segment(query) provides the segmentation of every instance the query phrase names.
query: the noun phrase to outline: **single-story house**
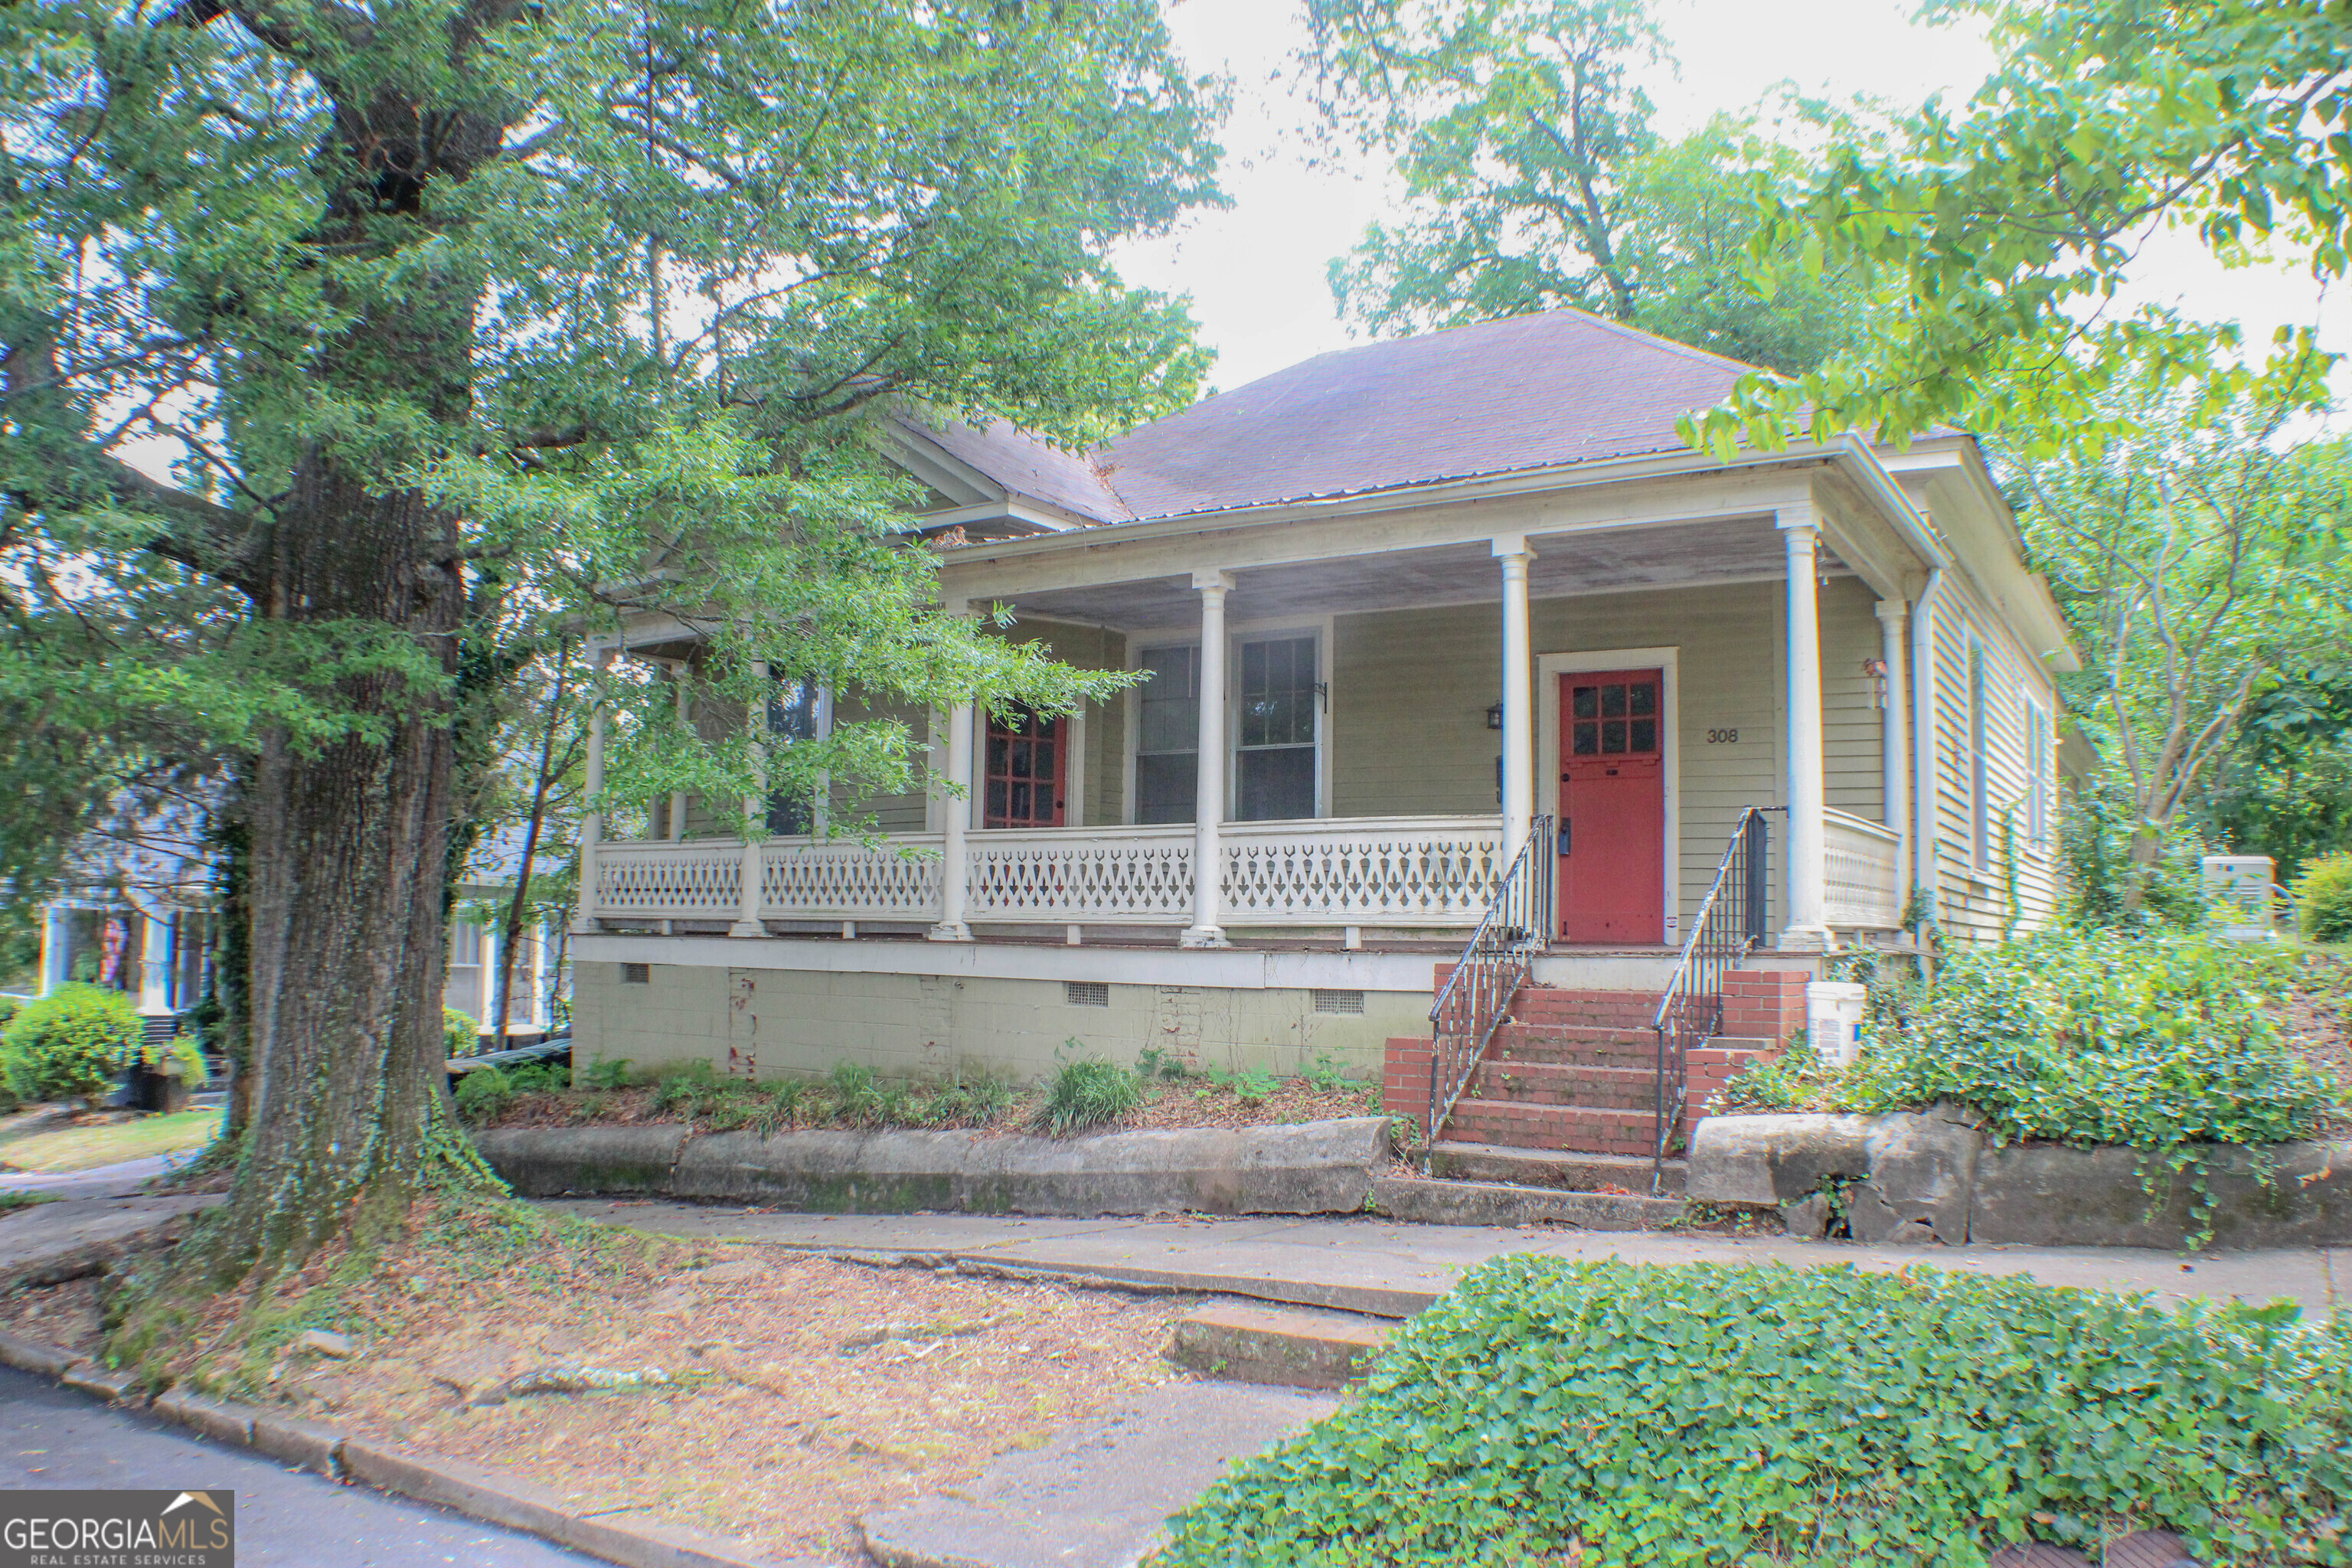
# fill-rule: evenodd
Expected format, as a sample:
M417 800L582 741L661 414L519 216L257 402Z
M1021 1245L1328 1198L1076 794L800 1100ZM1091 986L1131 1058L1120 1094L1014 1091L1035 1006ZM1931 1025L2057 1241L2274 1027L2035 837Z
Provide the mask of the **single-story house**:
M1324 1055L1374 1073L1397 1037L1428 1037L1437 991L1467 947L1510 954L1511 984L1623 994L1646 1022L1675 982L1738 835L1747 848L1736 965L1800 978L1842 948L1904 944L1922 909L1963 941L2042 920L2055 897L2053 673L2074 667L2065 628L1972 437L1942 431L1895 450L1851 437L1717 460L1679 439L1677 418L1719 401L1750 367L1575 311L1560 310L1327 353L1076 454L1007 426L896 420L887 449L929 492L912 530L940 538L941 595L975 614L1001 605L1064 661L1149 675L1119 696L1060 718L992 717L984 706L903 715L927 740L933 787L877 803L887 843L826 837L824 807L672 800L639 842L588 834L573 940L579 1058L705 1059L741 1074L820 1073L843 1058L912 1077L982 1069L1032 1079L1072 1047L1129 1058L1147 1046L1207 1066L1295 1070ZM783 681L772 744L862 709L860 695ZM648 617L612 639L604 657L692 661L693 628Z

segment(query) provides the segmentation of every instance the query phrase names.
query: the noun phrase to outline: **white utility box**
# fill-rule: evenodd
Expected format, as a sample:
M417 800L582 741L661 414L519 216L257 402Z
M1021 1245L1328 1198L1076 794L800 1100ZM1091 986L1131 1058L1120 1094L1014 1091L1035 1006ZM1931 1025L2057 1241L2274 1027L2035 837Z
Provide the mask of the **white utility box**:
M2234 941L2268 940L2275 935L2273 914L2273 860L2267 857L2207 856L2200 860L2200 891L2218 918L2221 934Z
M1817 1057L1825 1064L1843 1068L1853 1061L1859 1047L1866 992L1861 984L1815 981L1808 984L1806 996L1808 1040Z

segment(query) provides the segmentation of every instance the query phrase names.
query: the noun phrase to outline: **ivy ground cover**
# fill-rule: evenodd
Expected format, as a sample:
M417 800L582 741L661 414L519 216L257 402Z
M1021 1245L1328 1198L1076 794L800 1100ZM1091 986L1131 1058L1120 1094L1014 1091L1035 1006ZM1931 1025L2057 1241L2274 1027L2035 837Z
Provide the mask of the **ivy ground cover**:
M1896 1276L1781 1268L1573 1262L1519 1254L1484 1264L1397 1336L1355 1405L1238 1468L1174 1522L1160 1568L1463 1564L1976 1566L2005 1544L2036 1539L2087 1549L2136 1528L2168 1527L2187 1538L2203 1564L2352 1563L2352 1330L2298 1322L2291 1305L2164 1310L2133 1299L1915 1268Z

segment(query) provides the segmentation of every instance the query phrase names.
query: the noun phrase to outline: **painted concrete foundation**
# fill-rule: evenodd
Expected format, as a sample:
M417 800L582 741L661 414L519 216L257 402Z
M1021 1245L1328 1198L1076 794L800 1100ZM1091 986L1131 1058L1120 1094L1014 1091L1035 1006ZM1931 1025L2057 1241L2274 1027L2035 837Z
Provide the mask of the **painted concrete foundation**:
M1378 1077L1388 1037L1427 1028L1430 991L1095 982L1076 999L1070 983L1058 980L582 961L575 965L575 1061L627 1058L638 1068L708 1059L721 1074L767 1079L820 1076L847 1059L888 1079L938 1079L985 1072L1028 1084L1054 1070L1058 1059L1088 1053L1131 1063L1148 1047L1197 1068L1267 1070L1294 1076L1328 1053L1354 1077Z

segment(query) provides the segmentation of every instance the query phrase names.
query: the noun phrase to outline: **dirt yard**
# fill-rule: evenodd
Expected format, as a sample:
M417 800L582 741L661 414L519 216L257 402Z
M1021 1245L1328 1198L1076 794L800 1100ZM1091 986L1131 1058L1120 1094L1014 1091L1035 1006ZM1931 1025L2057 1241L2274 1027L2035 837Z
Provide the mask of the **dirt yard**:
M247 1325L250 1350L233 1358L209 1347L233 1337L234 1310L219 1306L190 1333L177 1367L226 1395L283 1405L350 1432L528 1475L589 1509L648 1508L673 1521L741 1537L764 1552L863 1564L853 1521L864 1511L970 1479L995 1454L1040 1444L1058 1428L1184 1375L1160 1359L1172 1321L1191 1300L871 1268L776 1248L657 1242L488 1205L430 1215L416 1245L378 1256L320 1258ZM0 1300L0 1324L51 1341L94 1350L99 1335L96 1292L87 1281ZM499 1385L532 1374L625 1384L600 1392L521 1393ZM345 1335L352 1354L305 1347L310 1329Z

